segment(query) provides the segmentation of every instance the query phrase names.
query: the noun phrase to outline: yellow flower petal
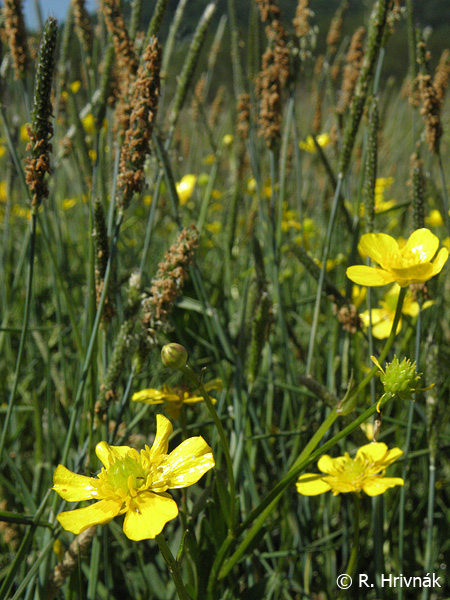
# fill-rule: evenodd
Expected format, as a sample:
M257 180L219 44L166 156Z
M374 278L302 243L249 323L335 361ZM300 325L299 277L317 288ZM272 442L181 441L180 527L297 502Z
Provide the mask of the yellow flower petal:
M183 405L184 404L192 404L197 403L203 401L203 397L201 396L197 396L191 395L187 392L186 392L182 400ZM215 399L211 398L212 401L215 402Z
M423 228L414 231L410 236L406 244L401 250L403 257L412 254L418 257L417 262L427 262L432 260L439 246L439 239L430 230Z
M57 515L57 519L64 529L77 535L93 525L107 523L119 514L122 504L121 500L101 500L89 506L83 508L61 513Z
M318 469L324 473L330 474L332 473L346 462L346 457L341 457L333 458L328 455L323 455L318 462Z
M95 450L97 456L106 468L117 459L124 459L129 453L132 449L127 446L110 446L107 442L103 441L98 443Z
M372 477L374 478L366 479L362 486L365 493L366 493L370 496L376 496L384 493L388 489L398 485L404 486L404 482L402 478L376 477Z
M300 476L296 484L297 492L303 495L312 496L327 492L331 489L331 486L323 480L321 475L307 473Z
M152 539L161 532L167 522L177 517L178 513L178 509L177 505L170 495L162 495L149 492L143 492L131 500L129 508L126 514L123 526L124 533L129 539L137 541L145 539Z
M99 497L96 483L97 479L73 473L62 465L58 465L55 471L53 479L54 484L52 489L56 491L64 500L71 502L86 500Z
M388 338L391 332L392 328L393 320L387 318L382 320L381 320L372 327L372 333L376 338L381 340ZM401 330L402 323L400 318L397 328L396 334L398 334Z
M191 197L193 193L195 185L197 181L197 177L192 174L188 174L183 176L181 180L176 184L176 188L179 199L181 205L185 205Z
M399 457L403 456L404 452L401 449L397 448L393 448L389 450L388 450L385 455L383 459L383 464L384 466L388 466L398 459Z
M394 282L396 279L392 274L379 268L362 265L357 265L348 267L346 273L348 278L359 285L372 286L379 286Z
M433 264L433 276L439 273L442 269L448 258L449 254L449 252L447 248L441 248L432 264Z
M173 430L172 424L167 418L160 414L157 414L157 427L155 439L152 446L150 451L151 455L164 455L168 453L169 438Z
M181 443L178 447L171 452L162 465L164 477L167 481L168 487L173 489L185 487L196 483L203 475L207 471L216 465L215 464L211 449L201 436L190 438Z
M440 269L435 273L433 264L429 262L418 264L399 268L393 267L390 268L390 272L395 281L402 287L406 287L411 283L422 283L427 281L433 277Z
M149 404L158 404L162 403L166 401L179 401L179 396L175 394L161 390L151 388L147 388L140 391L132 395L132 401L143 402Z
M369 233L362 236L358 246L358 250L364 253L381 266L385 267L386 263L389 259L389 256L398 251L398 245L395 239L388 235L383 233Z
M379 462L386 455L387 451L387 444L380 442L376 443L370 443L362 446L358 449L356 454L356 458L367 458L374 462Z

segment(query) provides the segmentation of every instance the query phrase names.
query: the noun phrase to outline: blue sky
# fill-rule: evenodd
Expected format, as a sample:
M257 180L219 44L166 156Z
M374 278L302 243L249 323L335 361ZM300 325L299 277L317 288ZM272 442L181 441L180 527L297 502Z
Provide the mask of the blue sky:
M43 19L45 20L48 16L52 16L59 20L64 20L71 0L40 0L40 5ZM23 5L24 14L27 27L32 28L36 28L38 23L35 8L36 0L24 0ZM95 10L96 4L95 0L86 0L86 8L91 11Z

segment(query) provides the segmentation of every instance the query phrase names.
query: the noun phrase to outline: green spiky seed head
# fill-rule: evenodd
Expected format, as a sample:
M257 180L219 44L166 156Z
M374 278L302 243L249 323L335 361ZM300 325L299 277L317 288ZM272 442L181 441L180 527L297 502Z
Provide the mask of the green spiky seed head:
M411 363L410 359L404 359L400 362L395 355L393 361L387 364L385 373L380 373L380 379L384 386L385 392L387 394L395 395L403 400L411 400L413 395L419 388L420 375L416 371L416 362Z

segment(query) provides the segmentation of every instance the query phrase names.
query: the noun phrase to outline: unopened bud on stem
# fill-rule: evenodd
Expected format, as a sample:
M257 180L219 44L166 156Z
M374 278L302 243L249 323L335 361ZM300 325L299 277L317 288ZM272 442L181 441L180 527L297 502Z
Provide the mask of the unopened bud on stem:
M161 359L164 365L165 366L174 370L183 368L187 364L188 355L187 351L182 345L175 343L171 343L164 346L161 351Z

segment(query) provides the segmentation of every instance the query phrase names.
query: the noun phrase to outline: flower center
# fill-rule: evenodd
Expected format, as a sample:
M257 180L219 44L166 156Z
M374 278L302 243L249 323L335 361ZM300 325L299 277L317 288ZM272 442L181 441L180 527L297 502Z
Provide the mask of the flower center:
M106 474L107 480L108 482L114 490L122 490L126 492L132 489L137 491L146 481L147 477L147 473L139 462L130 456L127 456L123 459L116 459L108 468Z
M344 465L340 474L340 478L351 483L356 483L360 478L364 476L367 466L366 461L362 461L358 459L351 460L350 458Z

